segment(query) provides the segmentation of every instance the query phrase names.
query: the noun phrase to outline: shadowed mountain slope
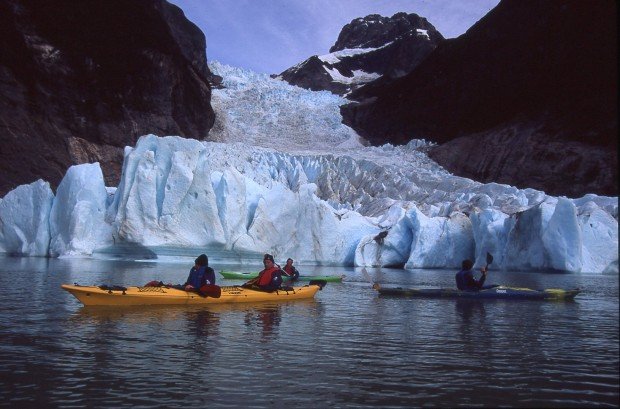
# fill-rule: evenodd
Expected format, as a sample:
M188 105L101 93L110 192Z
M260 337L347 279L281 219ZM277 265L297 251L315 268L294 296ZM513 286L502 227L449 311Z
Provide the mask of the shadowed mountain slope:
M430 151L430 155L451 172L485 182L491 181L539 189L555 195L579 196L588 193L617 195L617 4L612 1L583 2L578 0L544 1L504 0L460 38L444 41L411 73L388 84L372 83L353 92L351 98L358 102L342 107L344 121L373 144L393 143L400 144L415 138L426 138L442 144Z
M162 135L174 134L201 139L206 137L215 119L210 103L211 89L209 82L211 74L207 66L205 38L201 31L187 19L179 8L162 0L64 1L7 0L0 3L0 196L18 185L42 178L57 186L70 164L100 161L108 185L115 186L120 178L124 146L134 145L138 136L149 133Z

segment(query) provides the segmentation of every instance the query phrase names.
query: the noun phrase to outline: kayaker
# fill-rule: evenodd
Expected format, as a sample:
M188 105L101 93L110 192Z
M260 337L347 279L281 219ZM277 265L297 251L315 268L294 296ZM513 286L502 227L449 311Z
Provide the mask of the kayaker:
M297 269L293 266L293 259L289 258L288 258L286 262L286 264L283 269L284 273L289 277L290 277L291 281L297 280L299 277L299 273Z
M275 264L273 256L270 254L264 254L263 260L264 268L257 277L244 284L245 287L250 287L255 286L262 290L270 292L274 291L280 288L282 281L282 275L283 273L279 266Z
M473 273L473 262L468 259L462 261L462 269L455 276L457 288L463 291L476 291L487 288L484 285L487 273L486 267L484 267L480 270L482 274L478 280L475 279Z
M208 257L206 254L202 254L195 259L195 265L191 269L188 277L184 286L185 291L198 291L203 286L207 284L215 285L215 273L213 269L208 266Z

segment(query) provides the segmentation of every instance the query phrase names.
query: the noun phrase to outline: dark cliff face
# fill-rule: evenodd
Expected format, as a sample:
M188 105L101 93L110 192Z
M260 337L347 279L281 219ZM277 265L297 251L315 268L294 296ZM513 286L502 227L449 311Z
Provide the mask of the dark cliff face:
M403 76L410 72L433 51L445 39L426 19L415 14L398 13L391 17L384 17L375 14L356 19L344 26L334 46L329 49L331 54L324 56L313 56L301 63L282 72L279 77L293 85L317 91L327 90L333 93L343 95L379 77L384 81ZM360 72L371 74L360 78ZM343 50L355 50L344 54Z
M492 181L540 189L552 194L578 196L587 193L617 195L617 18L615 1L584 2L577 0L536 1L509 0L501 3L460 38L443 42L412 73L389 84L370 84L353 92L350 98L360 101L342 108L344 121L373 144L404 143L414 138L426 138L442 144L429 154L451 172L485 182ZM581 175L579 183L575 183L567 173Z
M201 31L186 19L180 9L162 0L94 0L68 1L5 0L0 6L0 196L18 185L41 178L57 186L69 165L100 161L108 186L117 186L120 176L124 146L133 146L139 136L149 133L164 135L174 134L197 139L205 138L214 121L209 81L211 74L207 67L205 39Z

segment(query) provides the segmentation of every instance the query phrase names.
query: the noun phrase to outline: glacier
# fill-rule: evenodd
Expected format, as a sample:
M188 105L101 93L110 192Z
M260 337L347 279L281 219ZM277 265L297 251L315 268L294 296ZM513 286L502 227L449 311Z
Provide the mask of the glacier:
M618 198L589 195L576 199L548 196L544 192L494 183L484 184L450 174L424 154L430 143L417 139L404 146L367 147L355 132L341 123L339 106L347 100L326 92L313 92L252 72L210 61L211 70L224 78L223 89L214 90L212 103L218 117L207 142L173 136L143 135L133 147L126 147L121 180L117 187L106 187L99 163L71 166L54 194L45 180L19 186L0 200L0 252L13 255L64 257L107 257L123 246L136 246L157 257L194 255L205 251L215 263L221 257L251 263L267 251L282 259L293 257L298 264L419 268L458 268L465 257L483 265L487 251L493 254L496 268L513 270L618 273Z

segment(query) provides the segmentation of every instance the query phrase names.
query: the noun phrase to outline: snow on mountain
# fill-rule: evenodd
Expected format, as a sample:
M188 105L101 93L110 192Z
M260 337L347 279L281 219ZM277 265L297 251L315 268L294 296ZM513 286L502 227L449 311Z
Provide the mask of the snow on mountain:
M372 81L381 77L381 73L371 72L367 72L360 69L356 70L351 70L351 76L345 76L336 68L333 66L348 58L362 54L371 53L386 46L375 48L364 48L346 49L319 56L317 57L326 64L323 67L325 71L330 77L332 82L350 85L355 84L361 85ZM277 79L283 79L280 75Z
M281 73L276 77L294 85L313 90L327 90L338 95L346 95L362 86L380 78L387 81L404 76L420 64L445 38L424 18L412 13L408 14L400 12L388 18L375 14L353 20L342 29L335 44L329 50L329 54L315 55Z
M418 36L425 38L426 40L430 40L430 37L428 33L428 30L418 29L416 31Z
M318 56L319 59L324 62L332 65L336 64L342 60L343 58L355 56L355 55L368 53L391 44L391 42L381 47L375 48L349 48L332 52L328 54Z
M579 272L618 271L618 199L591 195L578 199L554 198L540 191L495 184L483 184L451 175L424 154L429 143L417 139L404 146L363 147L354 131L342 124L339 109L342 99L327 92L313 92L258 74L212 62L212 71L224 78L223 89L213 91L213 106L218 118L208 141L149 135L141 137L135 147L126 147L122 179L117 189L105 188L99 164L87 164L71 167L54 197L47 183L40 181L14 189L0 201L0 251L14 254L63 256L92 255L103 256L126 244L134 244L160 255L194 255L206 251L214 261L223 256L250 263L265 251L273 253L279 258L292 257L301 263L371 266L404 266L408 268L457 268L465 257L483 263L487 251L493 253L498 268L530 270L550 269Z

